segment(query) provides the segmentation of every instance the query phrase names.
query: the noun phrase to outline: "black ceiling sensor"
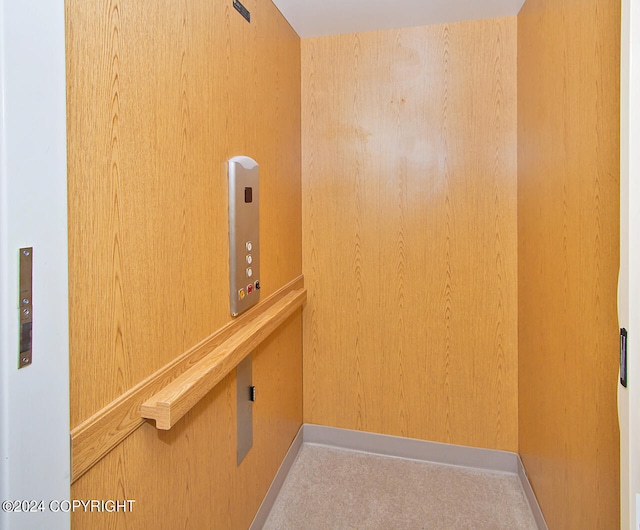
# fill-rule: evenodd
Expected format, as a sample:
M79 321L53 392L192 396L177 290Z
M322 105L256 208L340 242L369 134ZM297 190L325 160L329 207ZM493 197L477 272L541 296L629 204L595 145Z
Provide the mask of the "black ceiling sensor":
M250 13L244 5L238 0L233 0L233 7L244 17L246 21L250 23L251 22L251 18Z

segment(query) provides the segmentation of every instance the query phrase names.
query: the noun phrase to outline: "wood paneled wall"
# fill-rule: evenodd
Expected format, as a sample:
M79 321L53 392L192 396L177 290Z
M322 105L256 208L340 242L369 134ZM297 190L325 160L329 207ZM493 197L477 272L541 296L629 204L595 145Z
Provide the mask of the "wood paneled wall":
M510 18L302 40L303 206L303 269L309 297L304 314L304 422L496 449L517 451L516 36L516 18Z
M196 0L132 2L117 0L66 0L67 30L71 371L71 423L73 427L229 321L226 159L243 153L259 161L261 176L261 254L263 297L301 274L300 40L271 2L244 1L252 16L250 25L233 9L231 0ZM254 372L260 395L254 411L254 448L240 468L236 468L235 377L229 376L175 428L159 434L151 424L144 425L73 486L73 499L137 499L125 525L123 515L75 513L74 528L247 528L302 419L301 317L297 315L255 353Z
M518 205L519 277L519 441L522 458L550 529L619 528L619 438L616 403L618 364L618 340L616 290L619 256L619 78L620 2L616 0L527 0L518 18Z

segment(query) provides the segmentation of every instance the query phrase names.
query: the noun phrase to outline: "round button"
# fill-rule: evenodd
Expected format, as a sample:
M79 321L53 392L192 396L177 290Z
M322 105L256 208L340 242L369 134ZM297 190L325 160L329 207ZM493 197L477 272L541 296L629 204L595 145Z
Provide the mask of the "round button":
M248 252L251 252L253 247L252 248L252 244L249 240L247 243L246 241L246 248Z
M252 268L247 268L246 270L246 274L248 278L252 277L253 273Z
M247 265L248 264L252 264L252 262L253 260L251 255L247 255L246 258Z

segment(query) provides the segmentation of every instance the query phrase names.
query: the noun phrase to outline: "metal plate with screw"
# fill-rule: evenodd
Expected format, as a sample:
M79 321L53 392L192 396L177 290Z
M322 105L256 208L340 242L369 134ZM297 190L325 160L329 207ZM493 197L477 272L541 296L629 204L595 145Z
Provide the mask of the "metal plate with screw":
M32 270L33 248L29 247L20 249L20 285L19 308L20 326L19 368L26 367L32 363L32 334L33 312L32 289Z

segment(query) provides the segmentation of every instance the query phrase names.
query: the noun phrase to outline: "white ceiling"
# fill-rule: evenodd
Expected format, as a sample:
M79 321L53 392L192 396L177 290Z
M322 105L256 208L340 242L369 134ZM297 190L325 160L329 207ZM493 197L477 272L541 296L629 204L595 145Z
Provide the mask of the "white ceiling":
M517 15L525 0L272 0L301 38L417 26Z

